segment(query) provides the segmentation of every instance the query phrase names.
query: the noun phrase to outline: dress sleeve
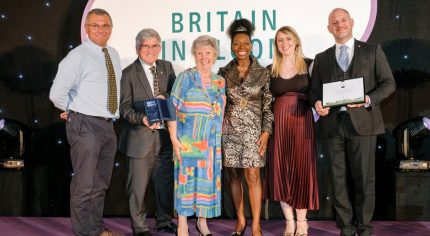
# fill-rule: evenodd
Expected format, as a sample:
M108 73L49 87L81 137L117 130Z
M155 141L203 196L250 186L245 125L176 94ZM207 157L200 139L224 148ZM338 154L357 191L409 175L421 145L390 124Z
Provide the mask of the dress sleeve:
M186 97L186 91L188 90L190 83L191 76L193 76L193 74L191 71L187 70L180 73L177 78L176 78L171 91L170 98L177 111L179 111L182 107L184 103L184 101Z
M263 89L262 108L263 119L262 122L262 131L267 131L270 135L272 132L272 126L274 119L274 118L271 107L272 103L272 99L273 97L270 91L270 81L269 70L265 69L262 78L265 82Z

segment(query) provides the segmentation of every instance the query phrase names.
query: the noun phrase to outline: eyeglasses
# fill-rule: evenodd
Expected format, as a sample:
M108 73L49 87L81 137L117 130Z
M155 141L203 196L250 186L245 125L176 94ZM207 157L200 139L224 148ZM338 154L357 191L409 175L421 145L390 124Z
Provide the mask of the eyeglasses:
M151 49L156 50L154 49L158 49L160 48L160 44L156 44L152 45L143 44L142 46L141 44L141 48L145 49L146 50Z
M92 31L97 31L101 29L105 31L109 30L110 28L111 30L112 25L106 24L101 25L95 24L87 24L85 25L89 26Z

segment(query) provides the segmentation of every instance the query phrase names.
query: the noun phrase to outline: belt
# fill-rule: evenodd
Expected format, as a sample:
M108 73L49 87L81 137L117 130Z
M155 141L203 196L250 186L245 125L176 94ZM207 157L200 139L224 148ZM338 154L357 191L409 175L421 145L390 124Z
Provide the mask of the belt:
M89 117L98 119L108 122L112 122L113 120L113 118L102 117L98 116L94 116L88 115L81 113L75 111L69 110L69 113L72 113L81 115Z

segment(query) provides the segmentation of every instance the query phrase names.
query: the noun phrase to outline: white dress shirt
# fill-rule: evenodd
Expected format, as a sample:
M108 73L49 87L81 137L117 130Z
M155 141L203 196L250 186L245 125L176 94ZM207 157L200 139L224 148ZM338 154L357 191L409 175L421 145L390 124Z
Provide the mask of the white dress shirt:
M339 59L340 50L340 46L345 45L349 48L347 50L349 62L348 65L350 65L354 55L354 46L355 40L356 39L352 38L349 40L344 44L340 44L336 43L336 51L335 49L336 57L337 62ZM364 96L368 97L368 103L365 104L365 107L369 107L371 104L370 97L367 95ZM340 111L344 111L348 109L344 106L342 106Z
M154 77L150 69L153 66L157 67L156 66L155 62L154 65L149 65L144 62L144 61L139 58L139 59L141 63L146 76L150 85L151 90L154 95L154 92Z
M349 40L344 44L340 44L336 43L336 47L335 51L336 55L336 59L338 62L339 58L340 50L340 46L344 45L348 47L347 51L349 60L348 66L351 62L354 54L354 43L355 39L353 38L352 38Z

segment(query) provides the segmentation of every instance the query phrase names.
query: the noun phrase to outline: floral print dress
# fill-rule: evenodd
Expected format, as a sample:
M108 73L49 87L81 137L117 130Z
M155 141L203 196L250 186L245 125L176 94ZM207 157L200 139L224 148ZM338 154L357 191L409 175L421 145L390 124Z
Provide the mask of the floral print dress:
M184 148L181 152L182 161L180 162L175 159L174 167L175 185L175 209L179 215L188 216L196 215L198 217L212 218L221 215L221 170L222 166L221 147L222 124L225 102L225 82L223 77L212 73L210 84L203 84L199 73L194 67L179 74L175 81L170 97L177 111L177 136Z

